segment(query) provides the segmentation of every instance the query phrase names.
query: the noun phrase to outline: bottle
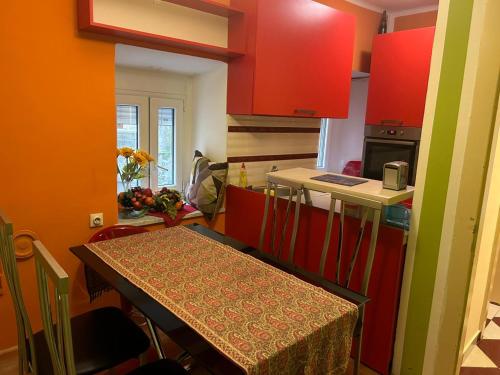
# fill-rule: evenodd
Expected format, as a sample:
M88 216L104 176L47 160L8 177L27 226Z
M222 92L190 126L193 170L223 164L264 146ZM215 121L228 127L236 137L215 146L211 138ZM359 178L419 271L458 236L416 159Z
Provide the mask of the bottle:
M384 9L378 31L378 34L383 34L387 33L387 13Z
M242 163L240 170L239 181L239 187L246 188L248 184L247 181L247 172L246 168L245 163Z

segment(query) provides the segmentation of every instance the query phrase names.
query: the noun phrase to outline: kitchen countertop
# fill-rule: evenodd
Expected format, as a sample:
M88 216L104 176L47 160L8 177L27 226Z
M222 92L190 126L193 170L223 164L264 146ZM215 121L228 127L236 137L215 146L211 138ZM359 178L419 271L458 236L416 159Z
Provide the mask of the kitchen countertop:
M383 188L382 181L366 179L368 182L353 186L347 186L314 180L310 178L326 174L341 175L318 170L302 168L291 168L293 169L282 170L268 173L267 176L270 182L286 185L288 183L303 185L304 188L326 194L335 193L339 193L358 198L368 199L374 201L379 202L384 205L392 205L413 197L414 187L410 186L403 190L397 191ZM322 202L326 197L329 203L329 197L317 196L315 199ZM352 176L344 176L346 177L353 178Z

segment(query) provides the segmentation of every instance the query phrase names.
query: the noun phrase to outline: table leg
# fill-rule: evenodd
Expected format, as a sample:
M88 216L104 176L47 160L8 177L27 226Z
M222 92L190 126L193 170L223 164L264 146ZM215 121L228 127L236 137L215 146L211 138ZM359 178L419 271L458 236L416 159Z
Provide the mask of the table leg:
M348 288L350 284L351 277L353 270L355 264L358 256L362 241L363 240L365 227L368 215L368 210L366 207L362 207L362 218L355 247L355 249L351 259L345 285L347 289Z
M354 364L353 375L359 375L361 359L362 346L363 340L362 341L365 310L365 305L361 305L359 309L359 314L358 321L360 325L359 330L359 334L358 338L357 349L354 358Z
M340 286L340 276L342 257L343 236L344 226L344 207L345 209L344 201L341 201L340 217L339 224L338 246L337 249L337 264L336 277L336 281Z
M289 197L288 201L287 206L284 223L282 230L280 241L278 247L278 253L277 258L281 260L282 249L283 249L286 232L288 226L289 218L291 210L291 205L292 205L294 189L291 186L289 189Z
M157 333L156 328L150 319L146 317L146 321L148 329L150 333L154 348L156 349L157 353L159 359L166 359L163 349L161 345L161 342L159 338Z
M273 212L271 242L271 251L272 255L275 255L275 246L277 227L277 220L278 212L277 214L278 202L278 186L277 184L273 184L274 189Z
M336 200L332 195L331 198L330 207L328 216L326 229L324 242L322 252L320 263L320 274L323 278L325 268L327 255L329 247L331 237L331 233L335 211Z
M367 291L369 284L371 273L373 263L374 259L377 242L380 222L381 216L381 208L377 208L373 209L374 215L372 226L371 236L370 243L365 271L361 289L361 293L364 295L367 295Z
M297 235L299 220L301 201L303 190L303 188L298 188L297 191L296 202L293 228L290 245L290 250L288 259L289 263L293 263L294 259L295 245Z
M312 200L311 198L309 189L305 189L305 187L303 190L304 194L305 204L309 206L312 206Z
M261 229L259 241L259 249L257 250L263 251L263 249L265 234L267 223L268 214L270 197L270 191L271 183L267 182L266 185L266 194L265 205L262 224L261 225Z

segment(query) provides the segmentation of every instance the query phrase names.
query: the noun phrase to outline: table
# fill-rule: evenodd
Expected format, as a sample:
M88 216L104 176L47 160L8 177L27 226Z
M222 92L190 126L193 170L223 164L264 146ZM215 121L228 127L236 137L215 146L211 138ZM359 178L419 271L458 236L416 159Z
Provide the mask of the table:
M73 253L103 276L106 280L150 318L176 342L212 372L220 374L236 374L243 373L242 368L223 356L194 330L190 328L154 298L122 276L92 251L85 246L71 248ZM241 251L251 253L254 249L249 249L244 245L211 231L202 229L198 226L193 226L192 229L203 232L219 242L228 244ZM353 309L345 301L334 306L342 311L339 307ZM320 293L322 299L325 292L315 289L313 294ZM334 299L330 295L327 300ZM349 315L341 315L343 318Z

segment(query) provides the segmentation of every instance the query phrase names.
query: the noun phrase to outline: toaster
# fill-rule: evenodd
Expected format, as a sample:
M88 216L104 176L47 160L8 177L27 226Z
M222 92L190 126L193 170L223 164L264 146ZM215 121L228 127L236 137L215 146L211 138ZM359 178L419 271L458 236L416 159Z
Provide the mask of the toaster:
M407 186L409 166L407 162L401 161L392 161L394 162L385 163L383 170L383 188L387 189L396 190L404 190Z

